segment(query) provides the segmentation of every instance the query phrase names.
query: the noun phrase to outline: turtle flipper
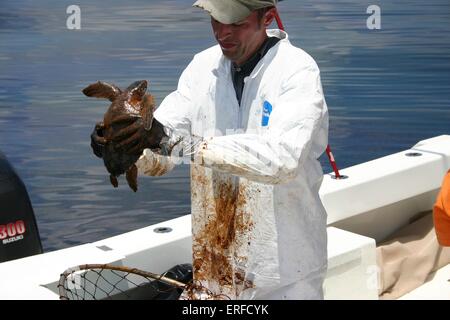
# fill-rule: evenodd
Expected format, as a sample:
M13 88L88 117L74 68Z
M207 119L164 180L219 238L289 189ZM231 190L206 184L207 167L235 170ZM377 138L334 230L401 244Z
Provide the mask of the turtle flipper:
M105 98L111 101L115 99L122 93L120 89L114 85L104 82L99 81L97 82L92 84L87 87L82 91L86 96L91 97L101 98Z
M110 175L110 180L111 184L115 187L113 188L117 188L118 186L118 182L117 177L116 177L112 175Z
M136 165L132 165L126 172L126 177L128 184L133 191L136 192L138 187L137 184L137 180L138 170Z

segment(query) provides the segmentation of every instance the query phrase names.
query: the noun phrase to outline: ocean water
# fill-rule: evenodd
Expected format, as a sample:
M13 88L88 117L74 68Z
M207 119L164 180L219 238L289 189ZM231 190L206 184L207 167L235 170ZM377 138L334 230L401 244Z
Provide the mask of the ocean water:
M194 54L215 44L207 14L192 7L189 0L155 0L105 1L18 0L0 2L0 149L8 156L27 187L35 211L45 251L50 251L97 240L187 214L190 210L189 166L179 166L167 176L157 178L139 177L140 190L135 195L121 178L119 189L113 189L101 161L92 155L89 145L89 136L95 122L101 119L108 105L107 101L88 99L80 92L85 86L98 80L108 81L123 87L138 79L150 80L150 90L159 102L176 87L179 76ZM319 65L330 114L330 143L339 166L343 168L409 148L422 139L450 133L450 4L448 0L412 1L310 0L287 0L279 4L279 10L292 42L312 55ZM81 30L69 30L66 25L68 6L76 4L81 8ZM381 30L368 30L366 21L370 15L365 11L372 3L381 7ZM322 162L325 173L332 170L324 156Z

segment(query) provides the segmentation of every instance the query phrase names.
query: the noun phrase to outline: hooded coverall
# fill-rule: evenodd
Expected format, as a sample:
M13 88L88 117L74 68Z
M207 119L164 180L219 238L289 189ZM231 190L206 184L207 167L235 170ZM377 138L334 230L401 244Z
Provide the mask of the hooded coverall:
M167 96L153 115L175 135L186 137L200 137L204 140L196 152L195 159L191 165L191 194L193 245L193 277L216 294L224 294L233 299L319 299L323 298L322 285L327 267L326 213L318 194L323 177L322 169L318 159L325 150L328 142L328 113L317 64L307 53L291 44L286 33L279 30L268 30L268 35L282 38L259 62L246 80L240 106L237 99L231 76L231 61L225 57L218 45L197 54L182 74L176 91ZM151 175L152 170L147 168L155 154L146 149L137 167ZM159 173L171 169L169 162L167 167Z

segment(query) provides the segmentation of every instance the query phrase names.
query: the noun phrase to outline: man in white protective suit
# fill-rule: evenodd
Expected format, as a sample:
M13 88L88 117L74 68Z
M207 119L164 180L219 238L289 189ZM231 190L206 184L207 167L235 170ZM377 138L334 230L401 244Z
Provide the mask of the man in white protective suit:
M234 299L323 299L322 287L327 267L326 213L318 194L323 177L322 169L318 159L325 150L328 142L328 112L322 88L319 69L312 57L290 43L287 33L280 30L267 30L276 15L276 0L199 0L193 5L207 11L211 16L212 29L218 44L196 55L181 75L177 90L166 97L154 114L153 124L150 130L144 128L141 120L131 119L128 127L118 132L113 139L126 153L143 154L137 164L140 171L150 175L162 175L174 166L169 157L181 138L183 147L190 138L194 140L191 164L193 255L193 277L215 294L222 294ZM91 146L99 157L105 140L94 129Z

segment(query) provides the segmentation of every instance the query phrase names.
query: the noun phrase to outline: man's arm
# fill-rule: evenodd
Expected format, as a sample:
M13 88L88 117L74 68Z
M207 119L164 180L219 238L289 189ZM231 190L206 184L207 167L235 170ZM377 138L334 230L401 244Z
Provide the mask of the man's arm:
M308 156L318 158L325 150L328 140L328 114L320 79L320 73L318 67L314 64L309 67L304 68L287 79L283 85L281 94L278 100L274 102L274 109L270 117L268 129L263 135L253 134L240 134L211 138L204 142L198 153L198 157L205 166L221 171L233 174L263 183L273 184L286 182L295 177L298 167L303 165Z

